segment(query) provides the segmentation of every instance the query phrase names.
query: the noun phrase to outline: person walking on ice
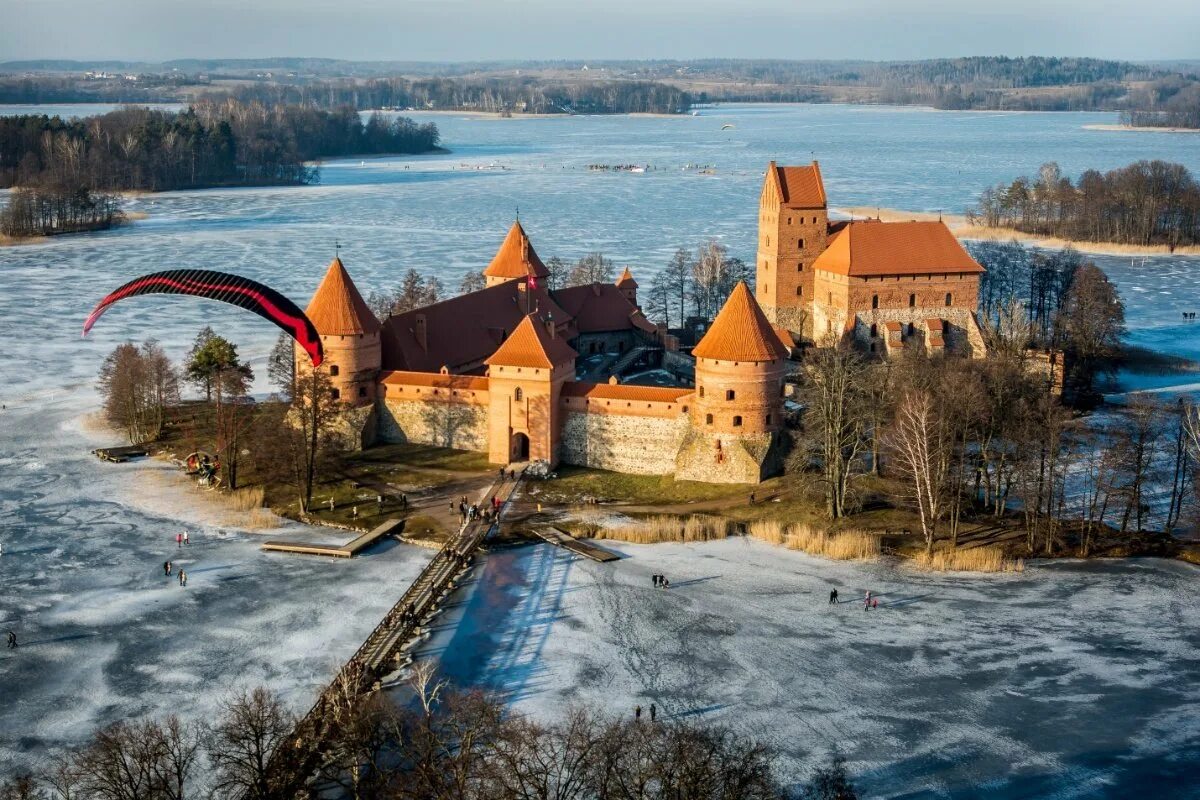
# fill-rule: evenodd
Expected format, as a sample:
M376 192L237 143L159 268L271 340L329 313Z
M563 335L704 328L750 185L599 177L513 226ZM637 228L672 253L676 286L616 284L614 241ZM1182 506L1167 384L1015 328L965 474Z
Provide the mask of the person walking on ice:
M186 586L187 582L187 576L185 571L181 569L179 573L179 585L182 587Z
M831 590L829 598L829 604L838 604L838 592L836 588Z
M639 704L635 708L635 720L640 721L642 713L642 708Z
M190 545L190 536L189 532L185 531L184 530L183 534L183 542L184 546Z
M14 631L10 630L7 633L7 645L8 649L14 649L18 647L17 637Z

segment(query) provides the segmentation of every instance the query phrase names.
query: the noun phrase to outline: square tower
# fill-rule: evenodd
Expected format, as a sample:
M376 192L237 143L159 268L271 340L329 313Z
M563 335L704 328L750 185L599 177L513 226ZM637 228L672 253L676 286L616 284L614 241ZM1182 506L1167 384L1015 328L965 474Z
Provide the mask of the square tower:
M756 264L756 298L768 320L806 338L812 337L811 307L814 287L812 263L825 250L828 234L828 208L819 165L815 160L808 166L777 166L773 160L768 166L760 198L758 252Z

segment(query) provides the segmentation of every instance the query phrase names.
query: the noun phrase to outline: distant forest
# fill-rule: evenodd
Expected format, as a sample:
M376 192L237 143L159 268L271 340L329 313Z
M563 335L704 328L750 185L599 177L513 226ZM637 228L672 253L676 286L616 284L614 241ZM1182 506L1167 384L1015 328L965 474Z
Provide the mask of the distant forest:
M541 113L685 113L691 105L718 102L844 102L921 105L947 109L1074 111L1097 110L1124 112L1127 123L1198 127L1200 114L1200 69L1189 63L1154 65L1086 58L1022 57L972 57L908 62L758 60L732 59L568 62L558 61L460 63L352 62L315 59L282 59L183 61L157 65L94 64L92 69L105 69L104 79L80 74L87 65L71 62L23 62L0 66L0 103L108 101L171 102L213 94L268 103L301 103L332 110L346 103L360 109L394 107ZM5 76L3 71L29 71Z
M1095 170L1084 171L1075 182L1063 174L1056 163L1043 164L1035 178L1023 177L983 191L978 207L968 214L972 220L989 227L1007 227L1034 234L1053 236L1074 241L1111 242L1143 245L1164 244L1171 248L1200 243L1200 185L1184 166L1156 160L1139 162L1101 174Z
M0 230L10 235L37 235L108 226L114 221L109 200L90 193L129 190L157 191L221 186L306 184L320 179L318 169L306 163L316 159L349 155L428 152L438 146L439 132L433 123L419 125L407 118L388 119L374 114L365 123L351 107L328 112L313 108L222 100L201 102L180 113L130 107L99 116L73 120L37 115L0 117L0 188L19 186L23 189L0 215Z

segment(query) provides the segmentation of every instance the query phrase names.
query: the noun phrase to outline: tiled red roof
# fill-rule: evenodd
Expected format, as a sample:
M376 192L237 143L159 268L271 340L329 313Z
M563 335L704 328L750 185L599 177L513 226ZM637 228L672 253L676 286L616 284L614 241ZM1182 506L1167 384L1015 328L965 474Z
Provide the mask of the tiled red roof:
M380 328L380 324L359 293L339 257L335 257L309 303L306 314L321 335L353 335L376 333Z
M619 289L636 289L639 285L634 278L628 266L624 270L622 274L617 280L615 284Z
M580 382L569 382L563 385L562 396L595 399L605 399L647 402L657 402L674 403L694 393L693 389L681 387L660 387L619 384Z
M400 371L389 371L381 374L380 380L386 385L409 385L456 389L461 390L487 390L489 385L488 378L482 376Z
M486 361L488 365L540 368L550 368L564 363L573 362L577 354L561 336L552 336L545 321L536 315L530 314L523 319L516 329Z
M814 262L814 268L836 274L858 277L958 273L983 273L984 269L965 250L943 222L931 221L890 222L865 220L849 222L832 234L827 247Z
M798 208L826 208L827 201L822 178L818 162L814 160L810 166L777 166L775 161L771 161L768 168L767 180L774 180L783 205Z
M497 349L507 336L513 332L525 316L521 307L522 281L510 281L390 317L385 324L382 340L383 367L387 369L438 372L443 365L456 372L481 363ZM543 288L529 290L530 307L543 316L550 315L558 325L569 325L571 318ZM422 347L417 336L417 319L424 315L427 347Z
M532 275L538 278L546 278L550 273L537 255L519 221L515 221L490 264L482 273L488 277L514 279Z
M627 330L633 327L649 332L656 332L655 328L622 293L617 285L594 283L556 290L551 293L554 299L573 320L579 333L605 332Z
M718 314L709 330L693 350L693 357L729 361L768 361L787 358L789 353L744 282L739 282Z

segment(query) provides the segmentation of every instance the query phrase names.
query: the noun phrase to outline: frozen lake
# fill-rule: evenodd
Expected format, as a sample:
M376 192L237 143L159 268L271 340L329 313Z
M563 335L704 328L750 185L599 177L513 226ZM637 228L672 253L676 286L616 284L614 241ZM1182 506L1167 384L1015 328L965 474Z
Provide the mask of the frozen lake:
M413 115L437 120L450 155L326 163L321 186L166 193L130 201L150 218L122 230L0 249L0 332L7 355L0 372L0 630L13 626L27 645L0 660L0 775L59 746L80 741L98 724L136 715L204 712L234 684L268 682L300 709L372 626L429 554L401 546L342 563L261 554L258 535L224 526L154 468L102 464L87 452L118 437L90 432L81 419L97 405L93 382L104 355L123 339L157 337L179 359L200 326L209 323L240 344L265 380L263 362L276 333L252 315L225 306L174 299L136 299L111 310L85 341L77 333L90 307L108 290L141 272L182 266L224 269L263 279L304 304L341 241L343 258L363 291L393 286L408 267L439 276L453 289L466 271L485 267L517 209L541 256L574 259L595 249L632 266L639 280L663 266L675 248L717 235L735 255L752 261L760 175L767 161L820 159L834 205L961 210L982 187L1058 160L1068 174L1152 157L1178 161L1200 174L1196 137L1084 130L1083 125L1116 121L1107 114L991 114L848 106L728 106L684 118L583 117L555 119L481 120L453 115ZM1192 327L1178 325L1179 310L1200 310L1199 258L1099 258L1127 299L1133 339L1170 352L1200 356ZM1045 576L1071 573L1072 586L1116 586L1109 565L1034 570L1016 585L1043 579L1048 591L1022 590L1030 619L1053 621L1068 598ZM1187 599L1188 567L1147 562L1118 568L1135 571L1137 590ZM1095 630L1116 642L1153 636L1145 617L1108 613L1118 597L1091 600ZM1138 668L1156 687L1173 678L1183 687L1196 681L1197 662L1149 650ZM900 746L865 727L855 728L855 766L894 770ZM172 555L172 535L186 523L193 533L187 590L161 581L161 562ZM1175 707L1177 728L1164 734L1195 743L1195 719L1164 692L1119 713L1167 715ZM987 645L996 668L1019 672L1029 653L1022 633L1010 632ZM944 685L908 688L901 716L934 716ZM1037 705L1027 712L1057 736L1076 735L1081 718ZM1005 631L1013 607L979 601L970 625ZM712 603L747 600L755 582L705 582ZM875 706L857 708L848 693L842 715L879 715L886 682L869 675ZM646 163L658 168L642 174L588 172L588 163ZM696 660L695 681L717 685L729 662ZM955 663L986 662L967 645L937 637ZM564 621L544 643L545 651L579 645ZM743 667L801 673L759 651ZM1164 756L1139 757L1140 739L1129 745L1132 764L1167 765ZM1005 583L971 582L962 591L985 593ZM790 636L808 637L810 621L799 615ZM812 564L831 580L849 567ZM712 164L716 174L701 176L687 164ZM812 596L778 601L807 608ZM871 746L886 750L887 758L869 759ZM914 761L912 775L937 772ZM1063 761L1061 782L1077 768Z
M801 777L835 748L843 753L864 797L1059 798L1200 797L1200 636L1191 609L1197 571L1190 565L1160 561L1033 564L1023 575L970 577L925 574L891 566L825 561L740 538L717 543L643 546L601 542L626 558L599 565L544 544L493 554L462 607L465 621L432 642L450 677L505 693L519 710L552 718L576 702L623 714L653 702L669 718L694 718L725 725L774 747L786 779ZM653 589L650 575L662 572L672 581L670 590ZM864 611L862 598L867 589L879 597L879 610ZM840 605L827 604L830 588L839 589Z

